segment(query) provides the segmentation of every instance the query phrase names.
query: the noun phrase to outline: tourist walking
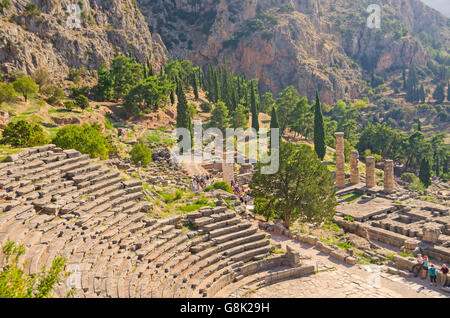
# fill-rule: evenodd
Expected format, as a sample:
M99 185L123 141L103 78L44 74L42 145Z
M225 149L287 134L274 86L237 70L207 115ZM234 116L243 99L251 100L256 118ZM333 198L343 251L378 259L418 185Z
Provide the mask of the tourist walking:
M437 284L436 277L437 276L436 271L436 267L435 269L434 265L431 265L428 270L429 275L430 279L430 285L433 285L433 283Z

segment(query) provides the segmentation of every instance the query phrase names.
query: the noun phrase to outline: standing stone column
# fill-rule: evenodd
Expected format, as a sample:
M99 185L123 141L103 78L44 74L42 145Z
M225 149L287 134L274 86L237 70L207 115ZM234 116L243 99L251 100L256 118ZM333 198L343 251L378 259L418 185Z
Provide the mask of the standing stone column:
M344 145L344 133L342 132L337 132L335 133L336 141L336 185L339 189L340 188L345 186L345 166Z
M394 191L394 167L393 160L385 160L384 167L384 192L385 192L389 193Z
M350 159L350 163L351 167L350 172L350 183L353 184L357 184L360 182L360 178L358 166L359 158L359 152L356 150L352 150L351 152Z
M366 187L369 188L375 187L376 183L375 182L375 158L373 157L366 157Z
M224 154L222 165L223 178L226 183L231 184L232 181L234 181L234 169L235 165L233 160L233 163L227 163L226 160L226 155Z

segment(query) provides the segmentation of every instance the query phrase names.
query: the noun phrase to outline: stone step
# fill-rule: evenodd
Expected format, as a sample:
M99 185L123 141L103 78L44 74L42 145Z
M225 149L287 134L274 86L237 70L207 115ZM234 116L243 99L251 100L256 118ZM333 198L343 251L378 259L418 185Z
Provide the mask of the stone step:
M251 223L245 221L238 224L224 228L217 229L212 231L208 234L211 239L218 237L224 236L227 234L229 234L241 231L247 229L251 226Z
M227 228L230 226L236 225L242 222L242 219L239 217L235 217L233 218L218 222L215 222L201 227L207 232L209 232L222 228Z
M76 175L72 177L73 182L78 185L81 183L88 181L93 180L110 172L110 170L106 168L103 169L95 170L91 172L80 175ZM90 186L90 181L89 184Z
M223 235L223 236L216 237L211 239L215 246L238 238L246 236L250 236L254 234L259 230L256 226L251 226L251 225L243 230Z
M267 234L264 232L260 232L251 235L242 237L236 238L230 241L217 245L217 251L220 252L231 249L232 248L246 246L247 243L250 243L259 241L267 238ZM230 255L232 254L228 254L226 255ZM269 243L270 245L270 240Z
M243 252L234 255L230 258L233 262L250 260L256 256L260 255L264 255L269 253L273 251L274 247L270 245L266 245L259 248L250 250Z

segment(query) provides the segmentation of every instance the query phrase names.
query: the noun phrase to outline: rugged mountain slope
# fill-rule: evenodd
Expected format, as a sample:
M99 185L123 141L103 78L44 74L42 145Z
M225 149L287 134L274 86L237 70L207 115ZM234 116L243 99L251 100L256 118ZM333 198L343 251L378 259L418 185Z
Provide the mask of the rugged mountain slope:
M167 51L159 36L152 36L149 31L147 23L139 10L131 0L89 0L78 1L80 8L81 28L72 28L68 21L70 16L68 8L73 1L42 0L38 1L10 0L11 6L0 14L0 60L3 72L10 73L16 70L20 70L31 74L37 67L46 67L53 74L55 79L60 79L66 76L70 68L79 68L83 66L91 70L98 68L103 62L111 60L117 50L123 53L131 53L143 62L150 56L153 66L157 67L167 61L168 57Z
M312 97L317 86L324 100L329 103L337 98L356 97L366 90L365 83L373 73L384 76L390 75L411 64L424 65L431 59L430 47L447 48L449 37L448 19L418 0L386 0L378 1L382 6L381 29L369 29L366 22L369 15L366 8L374 1L362 0L259 0L251 1L228 0L137 0L153 31L159 33L173 56L190 58L198 64L221 63L225 57L235 71L243 73L250 77L260 77L263 90L270 89L276 93L286 86L293 84L301 93Z

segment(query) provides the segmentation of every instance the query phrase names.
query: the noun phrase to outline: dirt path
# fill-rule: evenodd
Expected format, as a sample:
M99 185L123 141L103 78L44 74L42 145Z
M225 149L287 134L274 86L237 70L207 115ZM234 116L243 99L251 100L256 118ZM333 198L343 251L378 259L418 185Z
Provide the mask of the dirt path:
M183 165L187 171L189 176L195 176L197 175L208 174L208 171L201 166L201 164L195 163L183 163Z

